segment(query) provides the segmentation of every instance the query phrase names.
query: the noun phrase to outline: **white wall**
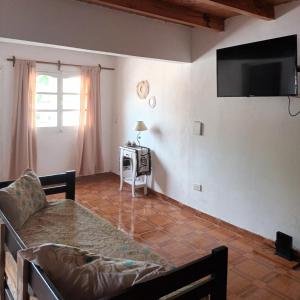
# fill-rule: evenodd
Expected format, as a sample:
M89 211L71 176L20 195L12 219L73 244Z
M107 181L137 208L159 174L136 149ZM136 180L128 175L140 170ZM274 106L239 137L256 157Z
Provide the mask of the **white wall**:
M191 31L189 27L178 25L118 11L73 0L0 0L0 37L57 45L62 46L66 46L112 53L171 60L186 61L191 61Z
M300 117L290 119L287 109L287 98L240 98L216 99L216 49L228 46L291 34L300 34L300 1L278 7L277 11L278 19L270 22L244 17L236 17L227 21L225 33L215 33L211 31L198 29L193 30L193 63L184 65L161 62L154 62L138 59L118 59L116 98L114 106L114 171L117 172L117 147L129 139L134 139L135 135L132 128L136 120L141 119L152 129L142 136L143 144L153 148L155 153L154 174L154 188L188 205L233 224L275 240L275 231L280 230L294 236L296 248L300 248ZM138 99L135 91L136 83L143 79L149 79L152 94L157 95L157 109L151 110L143 101ZM192 123L195 119L204 122L204 136L192 136ZM193 191L192 186L195 182L203 185L203 192ZM300 109L300 101L295 100L294 109Z
M118 173L118 147L123 144L128 140L134 141L136 138L136 134L133 130L136 120L143 120L150 130L142 133L141 145L148 146L153 150L153 171L154 176L151 185L154 189L177 199L182 195L187 195L188 191L188 163L189 156L187 152L189 140L189 122L190 104L189 100L190 80L190 64L183 64L163 62L131 58L133 59L118 58L118 69L116 73L116 91L113 112L114 131L113 168L114 172ZM147 101L139 99L136 93L136 88L137 82L146 79L150 82L150 95L156 96L157 101L157 105L155 109L150 108Z
M11 133L11 107L10 103L13 96L13 70L12 63L5 60L13 55L19 58L26 59L55 61L60 60L66 63L71 63L87 65L96 65L101 64L104 66L115 67L115 57L96 54L87 53L76 51L52 49L48 47L42 47L5 43L0 43L0 179L6 179L8 175L8 168L10 148L9 137ZM38 128L38 172L40 175L49 174L75 168L75 154L77 130L74 128L64 128L63 132L59 132L57 128ZM114 79L114 71L103 71L101 74L101 91L102 139L104 162L104 171L111 171L111 142L112 106ZM37 65L39 69L51 71L56 66Z

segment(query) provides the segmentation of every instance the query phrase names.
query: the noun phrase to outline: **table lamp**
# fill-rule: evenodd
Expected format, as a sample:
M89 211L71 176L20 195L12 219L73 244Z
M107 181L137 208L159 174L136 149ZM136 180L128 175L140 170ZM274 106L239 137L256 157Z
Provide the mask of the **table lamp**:
M148 129L144 123L143 121L137 121L135 126L134 130L138 132L137 135L137 142L140 147L141 132L143 131L146 131Z

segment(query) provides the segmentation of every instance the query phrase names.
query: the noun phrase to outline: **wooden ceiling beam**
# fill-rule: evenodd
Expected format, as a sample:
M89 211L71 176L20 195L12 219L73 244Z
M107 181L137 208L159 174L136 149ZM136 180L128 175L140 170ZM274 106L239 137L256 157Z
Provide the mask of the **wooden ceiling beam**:
M237 13L243 15L256 17L267 20L274 20L275 16L274 6L265 2L261 0L202 0L198 2L209 4L209 5L214 7L220 8Z
M175 23L195 27L207 27L213 29L217 31L224 31L224 19L220 17L209 15L192 9L171 4L162 1L152 0L148 0L144 1L140 0L78 0L78 1L95 4L128 12L150 17Z

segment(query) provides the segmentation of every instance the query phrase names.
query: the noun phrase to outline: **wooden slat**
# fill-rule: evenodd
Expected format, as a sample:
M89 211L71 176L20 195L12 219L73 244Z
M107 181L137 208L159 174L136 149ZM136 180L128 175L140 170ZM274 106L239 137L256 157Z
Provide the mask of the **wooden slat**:
M260 18L267 20L273 20L275 17L274 6L263 1L246 0L240 1L242 0L201 0L202 3L208 4L216 8L223 9L236 13L243 15L252 16Z
M75 184L76 172L74 171L67 171L67 172L59 174L44 176L39 177L41 184L43 187L45 194L48 195L60 193L65 193L67 199L75 200ZM14 182L12 181L3 181L5 182L0 182L0 188L4 188L8 186L10 184Z
M67 179L66 173L62 173L60 174L56 174L52 175L44 176L39 177L40 181L42 186L58 184L67 182L66 181L66 177Z
M5 224L5 244L8 249L11 253L15 260L17 256L17 251L21 249L25 249L26 247L24 243L20 238L12 226L9 221L0 209L0 218Z
M7 187L7 186L13 182L14 181L3 181L1 182L0 183L0 189Z
M0 300L4 300L5 298L5 224L1 223L0 226Z
M36 297L39 299L46 300L59 300L63 299L63 298L59 292L53 284L49 279L45 272L43 271L32 263L30 263L29 270L29 284L34 292Z
M78 0L78 1L90 3L104 6L117 9L124 11L146 16L152 17L158 19L169 21L180 24L196 27L207 27L219 31L224 31L224 19L219 17L210 15L181 6L175 5L170 4L162 1L152 0L143 1L139 0Z
M66 171L68 172L57 174L44 176L40 176L39 179L41 183L41 185L51 185L58 184L66 182L67 178L67 175L70 173L75 173L75 171ZM10 184L14 182L14 180L10 180L8 181L4 181L0 182L0 188L4 188L8 186Z
M214 280L212 279L208 280L207 280L196 286L188 289L189 290L183 291L181 294L180 292L175 296L170 299L175 300L198 300L203 298L210 294L213 284Z
M7 287L5 290L5 300L15 300L12 295L9 289Z
M25 259L18 253L17 258L17 299L20 300L29 300L28 287L28 281L30 262Z
M76 181L75 176L76 178L76 172L74 171L67 171L66 174L66 182L67 186L66 193L66 199L76 200L75 199Z
M66 191L66 187L68 186L64 185L60 185L58 186L49 187L43 188L43 189L46 195L58 194L63 193Z
M153 300L157 299L184 287L200 279L212 274L211 278L204 289L195 290L195 293L199 294L205 291L207 296L211 291L211 294L217 295L220 297L213 300L226 300L226 288L224 291L224 285L226 286L228 278L224 276L225 272L227 277L227 256L228 251L226 247L222 246L213 250L211 254L194 261L168 272L163 275L146 282L138 284L130 288L123 291L117 295L111 296L110 300L130 300L134 299ZM212 290L206 289L206 287L212 287ZM212 291L219 288L220 290ZM191 293L193 295L192 290Z
M44 176L40 176L39 179L40 181L42 186L48 185L52 185L56 184L65 183L70 175L74 173L74 178L75 176L75 171L66 171L68 172L57 174ZM10 180L8 181L4 181L0 182L0 188L4 188L6 187L10 184L14 182L14 180Z
M213 300L226 300L227 290L227 284L228 262L228 248L224 246L222 246L212 250L212 254L214 257L214 265L216 269L214 275L213 274L214 281L214 285L212 290L210 299Z
M14 290L16 295L17 287L17 265L15 260L9 251L6 251L5 256L5 271L6 279L7 283L9 280L10 284L9 286L10 290Z

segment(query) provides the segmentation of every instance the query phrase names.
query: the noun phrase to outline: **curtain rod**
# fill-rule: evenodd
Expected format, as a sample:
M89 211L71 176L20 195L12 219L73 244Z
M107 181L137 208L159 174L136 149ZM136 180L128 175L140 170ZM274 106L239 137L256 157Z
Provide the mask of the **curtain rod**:
M42 64L57 65L59 71L61 70L61 66L69 66L78 67L82 67L82 65L72 64L61 63L61 62L59 59L57 62L39 61L34 61L37 63ZM98 66L100 69L101 70L107 70L111 71L115 70L115 68L103 67L102 68L101 64L98 64ZM15 66L16 58L14 55L12 58L7 58L7 61L9 61L13 63L13 66Z

